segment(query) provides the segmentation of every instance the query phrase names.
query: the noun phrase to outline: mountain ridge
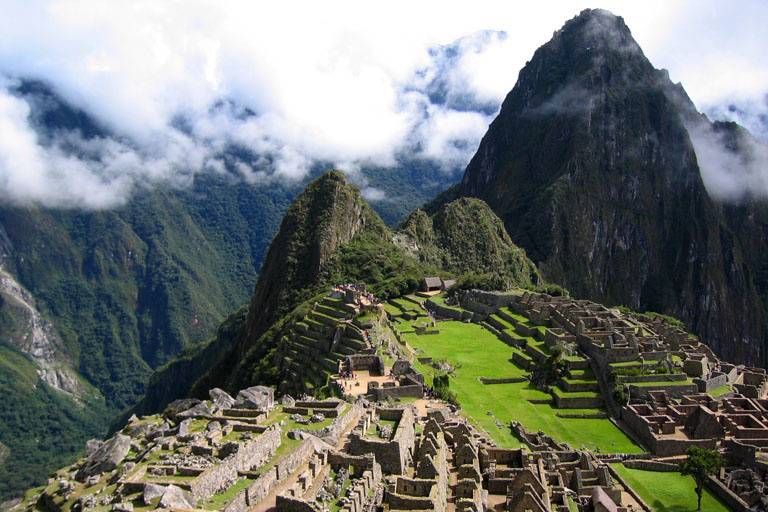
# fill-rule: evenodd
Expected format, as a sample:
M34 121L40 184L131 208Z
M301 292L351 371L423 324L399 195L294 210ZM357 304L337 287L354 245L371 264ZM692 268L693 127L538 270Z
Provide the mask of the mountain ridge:
M764 302L753 281L747 260L720 202L712 199L705 187L687 125L705 122L679 84L673 84L665 71L654 70L621 18L601 10L586 10L565 24L526 64L466 170L461 182L442 199L465 196L483 198L504 221L512 239L527 251L546 279L561 284L578 296L613 304L624 304L636 310L660 311L681 318L693 331L710 341L717 352L732 360L763 365L765 332ZM747 321L742 320L742 312L749 311Z
M425 243L423 239L415 241L413 221L406 220L398 231L391 231L370 208L342 173L330 171L310 183L290 208L271 246L247 313L243 311L232 317L227 330L197 353L168 365L154 375L146 399L130 412L145 413L158 411L173 399L187 395L203 397L209 388L217 386L230 390L256 384L281 385L286 376L277 371L284 335L331 286L344 283L361 283L381 298L396 297L415 290L421 278L431 275L458 276L470 269L497 276L493 284L501 282L510 287L534 287L541 283L535 267L520 249L514 246L500 221L481 200L461 200L436 215L438 222L430 225L430 231L439 238L450 238L451 231L440 224L440 216L463 220L485 218L483 224L486 229L475 231L478 248L495 247L492 257L478 259L477 254L461 264L440 265L466 257L466 245ZM201 376L183 376L183 368L201 368L203 358L209 362L208 371ZM179 383L179 377L186 381L171 394L163 394L167 382ZM321 225L311 237L304 236L308 224ZM412 244L420 242L424 245L415 249ZM264 307L264 300L273 302L269 307ZM409 219L420 215L417 210Z

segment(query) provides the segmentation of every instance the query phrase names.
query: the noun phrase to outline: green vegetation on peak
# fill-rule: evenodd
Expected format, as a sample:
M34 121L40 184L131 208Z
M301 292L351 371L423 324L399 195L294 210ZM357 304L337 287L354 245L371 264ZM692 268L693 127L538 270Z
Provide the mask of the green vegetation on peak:
M251 314L248 321L248 337L257 337L277 319L301 302L317 292L321 277L340 247L352 241L358 233L365 233L373 239L384 238L388 235L388 229L382 220L368 205L354 186L349 183L345 175L338 171L329 171L310 183L289 208L269 249L251 303Z
M539 272L526 255L524 250L514 244L508 234L501 220L483 200L467 197L454 200L442 206L430 215L420 209L411 214L400 228L397 238L399 244L424 262L456 275L471 273L484 275L487 279L494 282L496 289L510 289L514 287L533 287L541 282Z
M160 370L150 382L147 394L141 405L141 413L157 410L173 399L187 394L202 395L211 387L217 386L232 390L255 384L278 384L287 377L279 372L278 350L284 336L294 323L304 317L314 301L335 284L352 282L363 284L373 293L384 298L398 296L414 290L423 276L442 273L437 266L421 261L393 241L395 236L342 173L331 170L310 183L289 208L267 254L249 309L247 320L243 320L242 314L230 321L230 328L222 329L216 339L204 345L193 355L183 357ZM193 376L183 376L193 369L203 371Z

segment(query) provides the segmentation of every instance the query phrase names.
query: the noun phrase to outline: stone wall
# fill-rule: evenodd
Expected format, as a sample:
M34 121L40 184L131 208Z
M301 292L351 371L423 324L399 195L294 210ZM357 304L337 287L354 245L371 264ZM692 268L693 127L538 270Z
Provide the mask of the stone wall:
M473 318L473 314L468 311L464 311L450 307L445 306L436 303L431 300L428 300L424 302L428 310L432 311L436 316L459 321L469 321Z
M692 446L697 446L702 448L715 449L717 445L717 439L681 439L659 438L651 431L649 426L642 418L629 408L625 407L621 411L621 418L624 422L651 452L659 456L666 456L683 455Z
M707 379L693 379L693 382L698 386L698 391L703 393L711 391L722 386L724 386L728 383L728 379L727 375L723 373L720 373Z
M626 376L622 375L617 375L617 380L625 384L656 382L679 382L687 380L687 375L680 373L675 374L655 375L630 375Z
M276 497L276 509L281 512L320 512L321 509L318 503L314 501L308 501L300 498L282 494L281 494Z
M374 374L382 374L384 369L383 363L381 359L378 355L370 354L356 354L347 356L348 368L353 371L368 371Z
M246 471L267 461L275 452L281 443L281 431L278 427L266 431L251 442L240 445L238 451L229 456L219 464L207 469L191 482L190 489L195 500L206 499L219 491L224 489L238 478L238 471Z
M661 384L657 386L636 386L628 383L630 398L647 397L649 391L664 391L667 395L669 397L679 398L686 395L690 395L698 393L698 387L694 383L682 385L667 385Z
M318 433L319 437L330 443L335 445L338 441L341 435L347 431L351 426L358 422L364 411L362 407L358 404L352 404L349 409L348 412L334 419L330 425Z
M473 289L465 292L462 297L462 301L467 299L484 304L494 309L498 309L509 305L519 298L518 294L501 292L495 292Z
M524 377L514 378L492 378L480 377L479 379L481 383L488 385L498 384L519 383L527 381L528 379Z
M750 510L748 504L738 496L728 489L722 482L711 476L709 476L705 482L705 486L714 494L728 506L729 510L737 512L749 512Z
M600 396L591 398L589 397L563 397L555 394L554 397L556 408L573 409L598 408L603 406L603 400Z
M386 498L391 510L430 510L434 509L433 500L428 496L412 496L390 493L389 493ZM429 481L431 485L435 485L433 481Z
M266 471L246 489L237 495L223 511L228 512L244 512L250 507L265 498L275 486L300 467L308 462L315 451L314 441L310 439L305 439L294 452L282 458L279 463Z
M424 396L424 387L419 384L412 384L408 385L405 385L389 387L383 387L371 388L374 400L379 401L386 401L387 399L391 399L407 397L413 397L420 398Z
M394 474L404 474L408 463L412 458L415 441L414 417L411 408L397 409L386 409L382 408L377 410L382 419L398 419L392 417L393 413L399 415L399 421L395 432L391 440L367 439L364 432L358 431L353 432L350 436L349 450L352 455L361 455L372 452L384 472Z
M647 504L643 500L636 492L621 476L614 468L607 464L607 469L612 478L616 481L619 482L632 497L641 507L644 512L654 512L652 508Z
M679 472L679 466L678 464L663 462L655 460L650 460L635 459L631 460L623 461L623 465L631 469L661 472Z

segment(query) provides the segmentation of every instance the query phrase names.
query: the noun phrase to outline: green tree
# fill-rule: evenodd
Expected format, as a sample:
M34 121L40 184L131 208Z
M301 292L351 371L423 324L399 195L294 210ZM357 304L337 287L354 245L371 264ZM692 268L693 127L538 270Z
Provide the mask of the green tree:
M563 357L562 351L558 350L554 350L552 354L548 357L544 363L537 365L532 371L530 380L533 385L542 389L555 384L566 374L567 365Z
M719 452L715 450L701 448L693 446L687 452L687 459L680 464L680 473L685 476L691 476L694 480L696 485L697 501L697 510L701 512L701 504L704 484L708 476L716 473L723 464L723 459Z

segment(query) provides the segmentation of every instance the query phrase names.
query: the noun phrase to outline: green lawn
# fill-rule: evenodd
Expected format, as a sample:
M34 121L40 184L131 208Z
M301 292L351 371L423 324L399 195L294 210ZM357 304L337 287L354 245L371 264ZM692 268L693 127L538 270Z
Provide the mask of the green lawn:
M626 383L631 386L642 387L649 387L664 386L668 387L685 386L692 384L692 380L688 377L686 380L676 381L666 381L662 380L654 382L638 382Z
M393 316L398 316L402 315L402 311L400 309L393 305L389 303L384 303L383 305L386 312Z
M252 479L241 477L240 479L229 487L223 492L214 495L203 504L202 507L209 510L220 510L237 496L242 491L249 487L249 485L253 483Z
M464 414L481 426L503 447L517 447L520 443L511 433L507 425L512 420L520 421L529 431L542 430L559 440L567 442L575 448L585 447L606 452L638 453L643 451L612 423L606 419L577 419L556 417L556 413L561 411L545 404L530 404L527 399L551 399L551 395L530 387L527 383L485 385L478 381L479 377L501 378L523 376L526 372L509 362L513 349L497 338L489 331L476 324L453 321L438 322L440 334L428 335L405 334L406 341L424 355L436 359L444 359L457 368L451 376L450 387L456 394ZM434 368L414 362L418 369L423 372L428 383L435 372ZM502 429L496 426L496 418L503 423Z
M723 385L712 390L708 392L713 398L717 398L731 392L732 388L728 385Z
M620 464L613 464L614 468L622 477L642 498L656 512L694 512L696 508L696 497L693 479L673 472L658 472L629 469ZM727 512L728 508L713 496L710 492L705 489L702 504L702 510L706 512Z

